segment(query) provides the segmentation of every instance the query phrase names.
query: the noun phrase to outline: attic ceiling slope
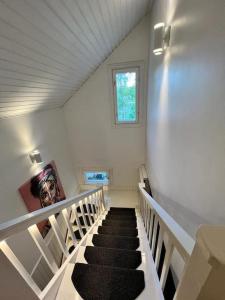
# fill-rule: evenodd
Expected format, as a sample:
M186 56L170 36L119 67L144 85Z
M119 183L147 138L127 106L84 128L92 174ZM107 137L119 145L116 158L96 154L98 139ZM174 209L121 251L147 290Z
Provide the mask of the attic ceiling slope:
M0 0L0 118L15 116L36 111L60 107L71 97L80 86L90 75L109 55L146 13L149 7L149 0L9 0Z

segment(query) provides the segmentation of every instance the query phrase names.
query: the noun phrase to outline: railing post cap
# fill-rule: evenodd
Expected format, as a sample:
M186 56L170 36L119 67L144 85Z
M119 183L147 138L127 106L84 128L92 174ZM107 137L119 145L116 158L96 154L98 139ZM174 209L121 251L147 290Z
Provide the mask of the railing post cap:
M214 265L219 264L225 265L225 227L223 226L207 225L201 225L198 230L196 236L197 243L206 259L210 265Z

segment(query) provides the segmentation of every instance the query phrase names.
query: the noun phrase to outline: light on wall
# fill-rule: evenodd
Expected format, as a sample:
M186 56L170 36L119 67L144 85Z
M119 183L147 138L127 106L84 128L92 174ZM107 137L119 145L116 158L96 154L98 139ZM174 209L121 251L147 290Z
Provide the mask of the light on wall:
M160 55L166 50L169 45L170 37L171 26L165 26L165 24L163 23L159 23L154 26L154 44L153 53L156 55Z
M42 159L41 155L39 151L40 150L35 150L33 151L29 154L29 155L32 163L35 164L35 163L37 164L41 164L43 162Z

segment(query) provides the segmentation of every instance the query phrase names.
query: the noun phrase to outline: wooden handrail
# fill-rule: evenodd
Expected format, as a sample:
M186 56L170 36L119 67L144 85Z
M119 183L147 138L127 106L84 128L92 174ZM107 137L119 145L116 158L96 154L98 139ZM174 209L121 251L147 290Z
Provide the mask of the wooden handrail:
M84 192L76 196L68 199L54 204L50 206L46 207L24 215L9 221L0 224L0 242L5 239L24 230L25 230L31 226L45 220L52 215L58 213L64 209L69 207L83 199L103 189L100 187L86 192Z

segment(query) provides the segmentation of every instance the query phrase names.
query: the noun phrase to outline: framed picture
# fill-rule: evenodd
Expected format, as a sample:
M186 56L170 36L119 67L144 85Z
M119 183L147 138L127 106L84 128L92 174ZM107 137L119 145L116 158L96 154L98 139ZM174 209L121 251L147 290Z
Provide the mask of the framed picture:
M23 184L19 189L19 192L29 212L32 212L45 207L66 199L66 197L57 170L56 166L54 161L52 161L44 167L39 174L36 175ZM43 237L46 235L51 227L49 222L46 220L38 224L37 224L40 231Z

